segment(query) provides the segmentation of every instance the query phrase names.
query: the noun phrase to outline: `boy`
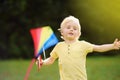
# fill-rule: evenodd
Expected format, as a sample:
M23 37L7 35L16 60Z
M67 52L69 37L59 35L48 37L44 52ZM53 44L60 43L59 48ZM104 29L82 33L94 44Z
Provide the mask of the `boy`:
M81 35L81 27L78 19L72 16L68 16L70 17L66 17L62 22L60 26L60 29L59 29L61 33L62 37L62 38L64 41L58 43L55 47L50 54L50 57L44 60L43 61L43 65L48 65L53 64L56 59L58 58L59 64L60 80L87 80L86 67L86 55L91 52L95 51L99 52L103 52L113 50L115 49L118 50L120 49L120 41L117 40L119 39L115 39L114 43L111 44L97 45L92 44L85 41L80 41L78 40Z

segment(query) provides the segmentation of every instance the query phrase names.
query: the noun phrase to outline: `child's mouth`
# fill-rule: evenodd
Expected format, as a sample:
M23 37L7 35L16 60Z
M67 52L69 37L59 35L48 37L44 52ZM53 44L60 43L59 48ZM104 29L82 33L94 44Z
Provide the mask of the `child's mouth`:
M69 35L73 35L73 33L69 33Z

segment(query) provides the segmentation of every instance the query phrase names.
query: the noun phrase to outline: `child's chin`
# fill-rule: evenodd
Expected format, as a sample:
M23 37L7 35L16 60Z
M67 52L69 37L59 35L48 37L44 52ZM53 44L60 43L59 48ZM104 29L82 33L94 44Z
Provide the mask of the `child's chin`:
M74 40L74 37L68 37L69 40Z

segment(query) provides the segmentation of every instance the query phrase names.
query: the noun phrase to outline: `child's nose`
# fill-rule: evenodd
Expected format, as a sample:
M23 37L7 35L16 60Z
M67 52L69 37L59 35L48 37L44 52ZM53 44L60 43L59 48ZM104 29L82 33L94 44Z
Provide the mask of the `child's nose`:
M73 28L70 28L71 31L73 31Z

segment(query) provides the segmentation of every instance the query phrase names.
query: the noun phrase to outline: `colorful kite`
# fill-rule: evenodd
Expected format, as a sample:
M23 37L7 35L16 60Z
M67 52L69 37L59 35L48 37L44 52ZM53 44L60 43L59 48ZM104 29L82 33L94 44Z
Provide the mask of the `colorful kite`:
M32 58L31 64L30 64L26 73L26 75L24 79L25 80L27 80L28 77L31 69L32 69L33 63L36 61L34 60L40 57L43 52L45 57L45 52L44 51L50 47L56 44L57 42L58 44L58 40L50 27L51 26L46 26L44 27L31 29L30 32L32 36L34 44L34 54L35 58L33 60Z

